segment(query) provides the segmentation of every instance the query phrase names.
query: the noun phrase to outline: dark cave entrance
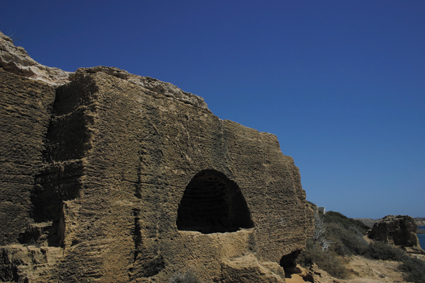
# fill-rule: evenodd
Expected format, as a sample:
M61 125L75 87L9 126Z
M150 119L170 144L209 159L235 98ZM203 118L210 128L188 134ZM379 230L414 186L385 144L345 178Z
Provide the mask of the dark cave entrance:
M236 183L227 178L224 174L214 170L203 170L194 176L186 188L178 209L177 216L177 229L187 231L198 231L202 233L215 233L234 232L242 228L252 228L254 226L249 209L240 189Z
M282 256L282 257L280 261L280 266L282 266L284 270L285 274L285 278L291 278L293 274L300 273L301 273L300 269L296 267L297 263L296 262L297 258L301 252L301 250L295 250L289 254ZM315 282L314 281L311 274L306 274L302 275L300 274L304 281L309 282Z

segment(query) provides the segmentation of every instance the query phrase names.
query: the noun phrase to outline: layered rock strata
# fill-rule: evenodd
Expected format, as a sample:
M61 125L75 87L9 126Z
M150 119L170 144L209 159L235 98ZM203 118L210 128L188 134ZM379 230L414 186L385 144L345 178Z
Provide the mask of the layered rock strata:
M165 282L189 270L203 282L285 282L284 264L292 265L287 260L302 250L313 229L313 216L300 181L300 174L292 158L282 154L276 136L251 129L234 122L220 119L212 114L203 99L169 84L147 77L140 77L115 68L99 67L80 69L73 74L50 69L28 59L20 60L14 53L26 54L23 49L14 47L1 33L0 80L0 127L1 131L0 196L0 251L0 281L59 282ZM53 72L56 76L37 73L34 68Z

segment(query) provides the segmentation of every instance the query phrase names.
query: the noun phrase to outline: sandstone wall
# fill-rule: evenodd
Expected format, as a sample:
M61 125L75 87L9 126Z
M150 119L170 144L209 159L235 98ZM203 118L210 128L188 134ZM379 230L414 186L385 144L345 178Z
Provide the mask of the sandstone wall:
M134 76L116 68L97 67L79 70L60 86L33 81L1 70L2 117L7 117L7 122L2 122L1 165L1 225L8 228L1 232L1 250L0 279L18 281L27 278L35 282L166 282L178 274L190 270L204 282L284 282L284 265L303 248L312 231L312 214L301 186L299 171L291 158L282 154L276 136L251 129L230 121L219 119L210 112L202 98L182 91L173 85L145 77Z
M0 238L0 245L5 245L17 242L21 232L27 228L32 211L30 198L33 191L35 177L43 165L43 157L44 143L50 118L50 112L55 96L55 89L47 84L26 79L15 75L0 68L0 127L1 131L0 138L0 217L1 221Z

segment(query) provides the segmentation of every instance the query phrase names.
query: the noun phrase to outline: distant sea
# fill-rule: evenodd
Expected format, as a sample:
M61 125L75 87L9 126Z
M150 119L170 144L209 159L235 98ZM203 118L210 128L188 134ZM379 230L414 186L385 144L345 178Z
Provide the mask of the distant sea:
M425 234L418 234L418 237L420 245L424 251L425 249ZM419 229L425 230L425 226L418 226Z

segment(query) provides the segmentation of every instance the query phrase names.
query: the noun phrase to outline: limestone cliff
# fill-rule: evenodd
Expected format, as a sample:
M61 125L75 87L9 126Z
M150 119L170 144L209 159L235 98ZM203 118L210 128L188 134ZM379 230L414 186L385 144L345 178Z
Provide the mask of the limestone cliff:
M171 84L147 77L140 77L115 68L99 67L80 69L73 74L40 65L31 59L22 48L15 47L7 37L0 33L0 127L1 131L0 150L0 226L0 280L7 281L29 280L33 282L167 282L179 272L191 271L204 282L284 282L284 264L305 246L305 242L312 232L312 213L300 183L300 174L291 157L282 154L276 136L251 129L234 122L220 119L213 115L202 98L183 91Z

